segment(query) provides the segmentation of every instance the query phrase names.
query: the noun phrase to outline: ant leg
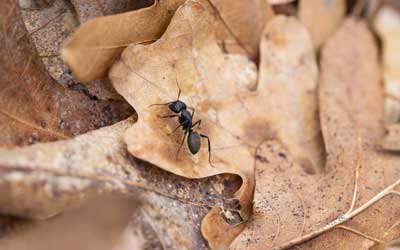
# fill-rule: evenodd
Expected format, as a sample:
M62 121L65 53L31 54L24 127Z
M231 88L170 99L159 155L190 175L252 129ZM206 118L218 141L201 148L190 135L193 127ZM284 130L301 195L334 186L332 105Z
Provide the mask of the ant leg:
M183 124L181 124L175 128L172 132L167 134L169 136L176 132L177 129L183 126Z
M176 160L178 160L179 153L182 147L185 140L186 136L188 133L188 128L187 131L186 129L181 143L178 149L176 156Z
M157 116L160 118L168 118L176 117L180 116L176 114L171 114L172 115Z
M191 115L193 119L193 117L195 112L195 109L193 108L188 108L193 110Z
M210 140L208 136L201 134L199 134L200 136L207 139L208 143L209 160L210 165L212 165L211 162L211 149Z
M187 121L184 122L178 126L170 133L167 135L169 136L176 132L177 129L184 126L189 122Z
M201 121L203 121L201 119L197 121L192 125L192 129L193 128L197 125L200 130Z

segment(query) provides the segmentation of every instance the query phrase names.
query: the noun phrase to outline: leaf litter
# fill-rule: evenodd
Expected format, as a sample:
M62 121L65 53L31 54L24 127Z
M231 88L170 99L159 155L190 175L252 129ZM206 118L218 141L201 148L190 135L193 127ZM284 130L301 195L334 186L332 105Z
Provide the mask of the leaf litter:
M1 56L0 81L2 89L0 96L0 145L4 146L25 145L43 141L63 139L111 124L132 115L132 108L120 101L112 101L92 100L80 92L67 89L54 81L45 70L30 40L15 3L3 2L0 19L3 29L0 37L1 43L0 52Z
M188 1L178 10L166 32L158 41L150 45L130 45L123 53L120 61L115 64L110 72L110 77L116 89L137 110L139 120L128 132L125 138L129 152L135 156L176 174L191 178L201 178L222 173L234 173L242 177L243 185L236 195L242 208L240 214L243 220L247 220L254 184L253 180L254 156L258 144L280 133L261 125L278 123L279 119L276 114L263 108L268 105L268 96L262 93L269 85L267 80L261 82L256 91L251 91L255 86L256 74L254 65L243 56L235 55L226 56L218 47L212 32L213 25L212 18L207 12L203 2ZM276 92L288 86L292 87L295 92L291 102L296 102L294 113L303 108L311 111L309 116L299 118L299 123L311 127L307 141L316 152L316 160L310 160L298 148L298 141L288 142L288 148L300 151L297 155L304 161L307 168L319 167L320 160L319 149L314 149L319 140L314 128L318 128L316 110L310 110L308 101L300 98L316 96L315 92L317 76L315 57L313 53L311 39L303 29L299 39L308 45L293 56L284 53L280 46L290 44L290 32L302 25L288 21L288 31L282 35L278 30L271 30L272 47L276 45L276 56L293 63L285 69L275 69L276 65L267 65L272 69L268 76L272 79L282 77L286 70L295 72L291 78L274 87ZM183 134L179 133L168 135L177 125L175 120L161 119L157 117L169 111L166 107L150 106L156 103L164 103L175 100L178 92L177 80L182 91L181 100L191 107L196 107L195 116L202 120L200 132L209 136L211 141L211 165L208 161L208 152L205 145L198 155L192 156L185 145L181 151L178 160L176 156ZM202 230L211 247L220 248L226 247L237 232L232 229L232 236L228 236L227 231L231 226L219 216L219 208L215 208L204 220ZM304 70L311 74L309 78L304 79L304 85L296 85L294 82ZM299 125L288 137L300 138L300 134L296 132L304 129Z
M348 19L333 36L327 35L322 39L321 71L319 75L312 41L320 34L310 32L295 18L265 16L268 22L263 33L255 31L255 36L247 37L245 27L254 21L245 15L240 20L230 19L237 10L226 9L223 1L187 1L176 13L164 34L152 44L130 44L112 69L110 76L117 91L137 110L138 116L105 128L69 140L40 144L24 148L0 150L0 165L5 177L2 181L2 212L37 218L46 218L102 193L128 193L142 197L140 209L132 211L132 222L127 225L116 247L120 249L138 244L142 247L200 249L207 248L203 238L198 236L201 230L210 247L216 249L263 249L267 246L276 249L293 247L297 249L348 249L392 247L391 240L398 236L398 180L397 156L384 150L396 150L396 124L389 125L389 144L381 143L384 135L383 99L376 45L364 22ZM183 132L167 136L178 123L174 120L159 119L156 115L168 113L167 107L148 107L152 104L176 100L177 81L182 89L181 99L197 110L194 116L203 121L199 131L210 136L212 145L212 164L208 164L208 154L205 141L199 154L192 156L185 145L176 161L176 151ZM257 41L261 40L259 73L248 57L258 62ZM104 66L92 74L93 79L105 74L109 65ZM228 39L234 39L238 47L226 48ZM149 8L129 13L135 19ZM255 22L260 32L266 23ZM128 44L117 41L119 51ZM102 23L108 17L91 21ZM118 58L119 52L115 50L112 58ZM239 52L243 55L233 55L226 52ZM29 136L22 136L21 142L26 141ZM326 15L330 21L337 17ZM253 1L252 6L264 3ZM142 235L153 236L153 241ZM104 46L104 39L98 43Z
M233 243L232 249L261 249L268 245L271 249L285 249L307 241L302 246L308 249L354 249L360 246L382 242L382 236L392 225L396 218L396 211L399 207L397 187L400 183L399 174L397 166L398 158L377 149L376 144L384 133L383 120L383 97L380 82L380 74L376 46L370 32L362 21L348 19L322 50L319 98L322 129L328 156L326 173L319 175L307 175L292 159L278 155L287 155L283 147L276 141L267 142L262 145L256 165L256 184L253 213L253 217L243 232ZM335 234L335 230L345 230L348 234ZM374 214L373 227L370 226L372 213ZM354 47L355 42L360 46Z

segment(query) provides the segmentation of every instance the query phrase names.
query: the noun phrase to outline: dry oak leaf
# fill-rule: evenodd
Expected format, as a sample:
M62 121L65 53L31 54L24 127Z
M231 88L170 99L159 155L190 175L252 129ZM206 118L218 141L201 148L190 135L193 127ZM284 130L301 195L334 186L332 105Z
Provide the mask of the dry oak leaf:
M175 174L191 178L200 178L223 173L231 173L239 175L244 183L234 197L240 201L241 208L240 215L245 221L248 217L254 184L253 176L254 156L258 144L273 136L268 128L269 114L267 96L263 93L268 91L268 80L260 85L257 91L249 91L256 88L256 74L255 67L247 58L240 55L226 55L219 48L213 34L216 20L206 11L207 3L203 1L187 1L176 13L164 35L152 45L130 45L122 54L121 59L112 68L109 76L118 92L138 111L138 122L127 133L125 139L129 152L136 157L149 162ZM296 19L290 19L284 32L276 34L271 33L272 47L276 47L278 55L283 62L290 62L287 69L282 69L290 80L282 81L281 89L289 85L294 89L308 89L315 92L316 82L316 65L310 36ZM176 99L178 93L177 80L183 93L179 98L195 110L194 121L202 119L200 132L211 137L211 165L208 160L207 141L203 142L202 150L196 155L191 155L185 142L177 160L176 155L183 136L182 130L168 136L178 124L175 119L161 119L157 116L170 112L166 106L150 106L157 103L165 103ZM223 211L224 220L220 214L220 208L214 207L202 222L202 233L212 248L225 249L242 228L243 224L235 226L240 221L232 208ZM305 44L304 48L297 48L295 56L291 57L284 53L278 44L287 38L288 47L292 48L291 39ZM294 83L301 71L311 73L311 77L304 78L305 85L299 84L297 88ZM277 26L285 22L285 17L278 17ZM271 72L272 78L282 72ZM296 92L291 98L295 99L299 98ZM303 103L299 101L298 105L303 107ZM278 67L272 63L269 67ZM297 35L289 35L293 31Z
M366 249L374 244L383 242L385 234L390 230L400 231L398 226L400 203L400 194L396 189L400 182L400 158L380 151L376 144L384 133L383 118L383 99L377 50L373 37L364 22L348 19L323 48L319 96L322 130L328 157L327 159L326 172L310 176L287 154L285 149L276 141L270 141L263 144L257 153L256 172L256 183L254 199L253 216L240 236L231 245L231 249L286 249L292 247L296 249Z
M152 6L134 11L103 17L94 18L81 25L76 32L65 41L61 52L64 59L74 72L74 76L81 82L88 82L105 76L112 63L118 58L122 50L131 43L140 43L153 41L159 38L165 30L171 18L178 6L182 4L185 0L161 0L155 1Z
M315 47L315 48L319 48L333 33L339 26L344 17L346 10L346 0L301 0L299 3L299 10L298 14L299 18L305 25L311 33Z
M31 42L18 10L17 1L8 0L0 2L0 24L2 28L0 36L0 90L0 146L10 146L31 144L40 141L47 141L67 138L71 136L83 133L118 121L127 117L132 113L132 109L127 105L111 101L92 100L80 92L67 89L54 81L47 73Z

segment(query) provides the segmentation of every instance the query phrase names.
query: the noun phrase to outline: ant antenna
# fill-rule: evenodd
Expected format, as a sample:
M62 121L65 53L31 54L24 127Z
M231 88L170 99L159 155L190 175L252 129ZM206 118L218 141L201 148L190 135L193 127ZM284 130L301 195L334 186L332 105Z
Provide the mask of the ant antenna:
M178 82L177 77L176 80L175 78L176 82L178 89L179 89L178 94L177 100L179 100L181 92L181 89Z

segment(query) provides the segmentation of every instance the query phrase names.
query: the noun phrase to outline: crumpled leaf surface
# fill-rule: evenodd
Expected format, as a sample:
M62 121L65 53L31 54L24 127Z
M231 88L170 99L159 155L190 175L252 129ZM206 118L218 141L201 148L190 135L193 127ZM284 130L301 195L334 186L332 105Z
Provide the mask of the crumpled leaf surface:
M209 209L191 204L186 204L176 200L168 198L152 192L132 188L129 196L112 194L107 196L103 195L79 205L76 204L66 210L61 214L49 220L39 221L33 221L29 226L19 229L16 233L0 238L0 248L6 250L25 250L32 249L51 250L56 248L61 250L78 249L122 250L135 249L208 249L205 242L200 233L200 220Z
M130 157L126 150L123 136L127 128L131 127L133 123L132 118L109 127L100 129L68 140L55 142L38 144L28 147L13 149L0 149L0 170L3 177L0 183L0 194L1 212L25 217L46 218L59 213L72 204L85 200L93 195L111 192L129 193L132 188L137 187L152 191L177 200L202 207L211 207L220 204L221 197L230 196L237 190L237 180L228 176L193 181L167 173L155 167Z
M148 192L140 194L143 204L132 214L132 218L125 230L118 244L112 250L131 249L200 249L209 249L205 241L201 236L200 229L201 220L208 211L207 208L189 204L184 204L178 201L152 193ZM138 240L141 244L137 244Z
M124 7L126 11L133 6L127 5L127 1L119 1L118 2L108 0L100 1L74 1L74 3L81 3L81 5L76 5L72 6L68 1L60 0L49 1L45 7L39 8L31 8L21 9L21 14L30 36L47 71L58 83L73 90L80 91L91 99L112 100L119 100L121 105L126 105L126 103L121 101L122 97L117 94L106 77L83 85L76 81L72 76L70 70L61 57L60 52L62 42L76 29L79 23L77 19L83 15L86 19L93 17L96 8L104 7L105 14L110 14L123 10ZM29 1L33 5L40 3L44 4L44 2L38 1Z
M2 190L1 201L2 213L34 218L46 218L64 211L67 207L88 199L92 196L109 191L113 191L133 194L138 186L192 205L186 206L188 211L194 211L192 217L201 217L210 207L218 204L222 196L230 196L237 188L238 179L220 175L216 178L199 180L195 182L169 174L143 162L138 162L127 154L122 137L126 128L132 125L134 119L130 119L114 126L69 140L45 144L39 144L31 147L9 150L1 149L0 168L3 177L1 181ZM13 27L16 32L7 33L7 45L12 46L13 52L25 52L18 55L16 62L27 62L32 57L32 63L27 65L25 69L29 71L31 79L30 83L36 87L34 93L39 97L48 95L46 83L58 90L60 86L52 82L36 59L32 46L28 41L23 25L16 13L16 5L3 1L1 8L8 16L1 12L1 16L10 18L3 23L7 31ZM69 119L60 124L68 125L71 121L76 126L74 132L81 133L87 130L86 122L92 126L104 126L105 123L96 124L97 119L103 119L103 116L93 118L85 110L79 109L80 105L93 112L97 110L96 106L89 105L85 100L86 96L77 92L70 91L77 96L72 105L68 103L70 110L61 113ZM13 138L1 145L28 144L32 138L31 133L22 134L27 128L16 123L11 119L4 119L2 139ZM32 105L24 99L23 105L17 104L20 109L31 107L30 112L23 115L31 115L32 119L44 120L41 116L49 117L43 112L32 112ZM34 224L34 228L25 234L21 235L23 242L39 231L41 227ZM125 113L114 108L110 110L106 106L101 112L106 115L113 114L124 115ZM117 176L125 176L132 185L118 185L122 180ZM63 102L63 92L57 92L53 100ZM83 123L80 117L75 118L70 116L78 114L89 120ZM56 139L49 136L45 137L40 134L40 141ZM19 71L12 71L12 79L17 79ZM172 209L169 202L165 202L162 207ZM189 244L204 244L203 239ZM11 73L7 72L1 75L6 79ZM35 86L37 79L44 80ZM6 224L11 225L7 220L2 219ZM176 221L181 226L182 221ZM198 223L196 233L200 227ZM112 182L111 186L106 179ZM39 98L36 103L41 103ZM11 128L15 133L10 133ZM17 246L11 243L12 247ZM15 42L19 38L19 43ZM78 108L75 112L76 104Z
M269 85L267 80L261 84L255 92L248 89L255 89L255 67L245 57L238 55L224 55L217 45L213 33L213 20L206 10L205 3L201 1L188 1L177 11L164 35L152 45L131 45L122 53L121 60L114 65L110 72L110 77L116 89L138 112L138 122L127 133L125 139L129 152L135 156L176 174L191 178L199 178L224 173L233 173L242 177L243 185L235 196L240 202L242 209L240 214L243 219L247 219L254 184L253 180L254 154L260 142L275 136L268 127L271 114L267 108L269 104L266 93ZM283 71L294 72L289 81L283 80L281 88L292 87L302 93L304 89L310 91L309 96L315 95L316 79L316 66L310 38L300 23L289 18L287 30L282 34L275 30L271 31L272 48L276 46L278 56L291 63ZM196 110L194 120L202 119L200 132L210 136L212 165L208 164L208 152L205 140L199 153L193 157L185 144L177 160L176 155L183 133L179 131L173 135L167 136L177 125L176 119L161 119L157 116L168 113L168 108L161 106L149 106L156 103L163 103L175 100L178 92L177 80L182 90L181 99ZM243 225L236 227L231 226L220 217L220 208L214 208L203 221L202 232L212 248L226 248ZM279 48L280 42L297 38L305 44L292 59ZM310 78L303 79L305 84L293 85L301 71L311 73ZM297 94L290 97L300 108L309 106L301 102L302 94ZM283 74L280 70L273 71L275 64L266 67L270 67L272 80ZM277 22L286 24L286 18L280 17Z
M400 117L400 103L399 105L400 97L400 59L398 55L400 54L400 14L398 10L389 6L383 6L379 11L374 20L374 26L383 43L383 66L385 90L386 95L385 104L385 121L389 123L394 123L399 121Z
M117 240L118 241L124 229L127 225L133 213L142 204L133 198L128 198L118 194L111 196L102 196L89 202L71 208L67 210L62 214L49 220L39 221L31 221L24 226L19 228L13 232L6 235L2 235L0 239L0 248L3 250L27 250L32 249L51 250L56 249L60 250L81 249L92 250L90 249L105 250L110 250Z
M59 83L66 86L70 80L70 76L67 75L68 68L62 59L59 50L63 41L75 30L78 25L74 13L73 7L65 1L61 0L55 0L46 6L39 8L34 7L32 8L20 9L21 15L32 42L35 46L39 56L51 77L55 79ZM32 5L43 4L45 2L38 1L29 1ZM21 4L21 0L17 2Z
M384 132L383 121L383 97L376 45L365 23L349 18L323 48L322 53L321 78L319 92L320 113L323 134L328 156L326 173L309 175L287 154L285 149L276 141L269 141L261 145L256 158L256 183L254 200L253 215L242 234L232 243L231 249L286 249L298 245L294 249L364 249L378 242L390 241L384 235L390 230L399 233L400 228L396 226L400 205L398 191L395 190L400 183L399 157L378 150L377 144ZM305 244L297 245L307 240Z
M305 25L310 32L312 36L315 48L319 48L333 33L339 26L344 17L346 10L346 0L318 0L314 1L304 0L300 0L299 3L299 12L298 14L299 18Z
M158 39L165 30L169 22L177 7L185 1L183 0L163 0L157 1L150 7L130 12L92 19L82 24L74 34L65 41L61 52L64 59L74 72L74 76L81 82L88 82L105 76L109 68L118 57L123 49L131 43L137 43L150 42Z
M0 85L2 90L0 94L0 145L5 146L24 145L44 141L63 139L116 122L130 115L132 111L128 105L123 105L118 101L110 101L92 100L80 92L66 89L52 80L45 70L30 40L21 18L15 1L2 1L0 7L0 23L3 28L0 38L1 45L0 50Z

